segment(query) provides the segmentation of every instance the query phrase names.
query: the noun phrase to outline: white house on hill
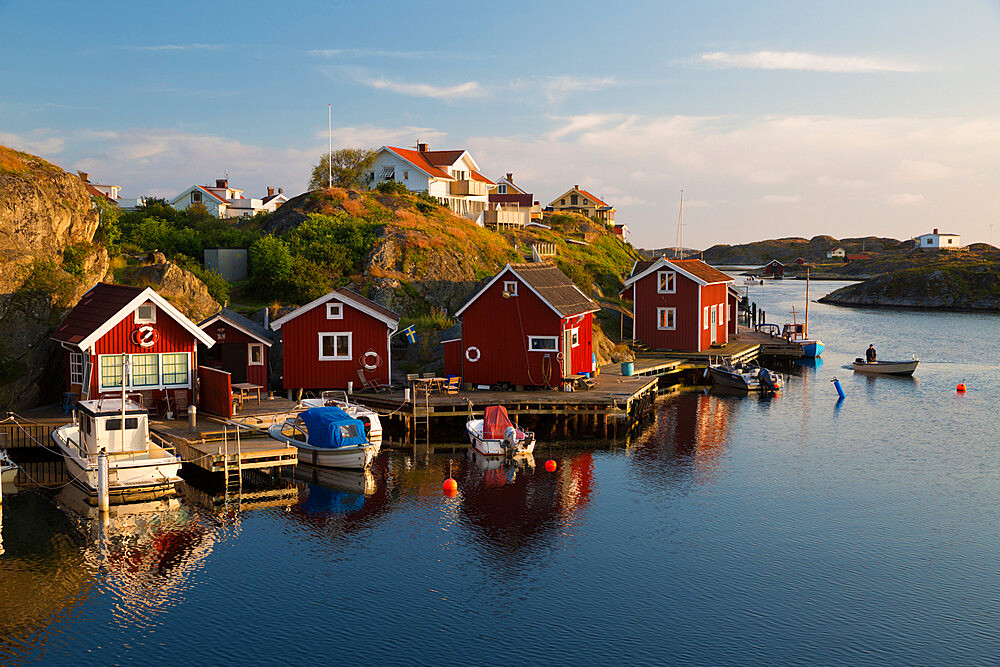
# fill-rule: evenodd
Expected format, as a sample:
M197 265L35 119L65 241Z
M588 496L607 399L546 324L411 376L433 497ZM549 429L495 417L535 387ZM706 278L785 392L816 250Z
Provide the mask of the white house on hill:
M370 175L373 185L389 181L401 183L411 192L424 192L446 205L455 213L476 220L487 209L489 188L495 183L481 174L479 166L465 149L430 151L426 143L418 143L416 149L382 146L377 152Z
M203 204L210 214L220 218L230 218L249 217L259 213L271 213L288 200L280 188L268 187L268 195L263 198L248 198L244 196L244 190L228 186L228 179L217 179L215 186L192 185L168 202L170 205L179 210L183 210L194 204Z
M960 235L952 234L939 233L938 229L934 229L932 233L926 234L919 236L914 239L915 247L925 250L953 250L961 248L961 240Z

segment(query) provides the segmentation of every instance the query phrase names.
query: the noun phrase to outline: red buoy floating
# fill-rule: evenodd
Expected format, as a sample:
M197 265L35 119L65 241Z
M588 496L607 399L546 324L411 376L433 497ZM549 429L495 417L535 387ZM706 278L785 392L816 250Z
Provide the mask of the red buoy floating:
M456 492L458 488L457 482L453 478L449 478L444 481L443 486L443 490L447 493Z
M963 383L959 383L956 387L956 391L960 393L964 393L966 390L966 386L964 382Z
M546 461L545 465L545 469L550 472L554 472L557 467L556 461L551 459Z

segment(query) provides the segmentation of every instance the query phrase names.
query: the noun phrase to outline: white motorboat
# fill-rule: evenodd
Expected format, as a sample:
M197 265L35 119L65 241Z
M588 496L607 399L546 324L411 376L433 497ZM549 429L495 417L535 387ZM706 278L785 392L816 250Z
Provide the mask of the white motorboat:
M19 471L19 467L10 458L5 450L0 450L0 493L5 494L13 494L17 493L16 479Z
M472 445L475 450L485 456L515 456L532 453L535 446L535 438L534 433L525 430L511 423L505 408L501 406L490 406L485 409L484 419L472 419L467 422L466 429Z
M710 363L707 370L714 384L749 391L778 391L783 388L784 383L780 374L759 366L735 365L725 360L721 360L715 363Z
M864 373L903 376L911 376L920 362L915 357L911 360L907 361L881 361L867 362L861 358L856 358L853 364L854 371Z
M382 441L382 428L378 413L364 405L350 401L346 392L342 391L323 391L320 398L304 399L299 404L307 409L314 407L339 407L350 416L363 422L365 426L365 433L369 443L379 448Z
M147 411L132 401L117 398L79 401L76 405L73 422L52 431L52 438L64 456L68 472L75 484L92 495L97 495L98 455L103 450L108 455L108 495L122 499L131 498L138 494L173 492L178 481L181 460L170 450L152 440L149 432Z
M310 408L268 428L268 433L272 438L294 445L298 451L298 463L333 468L363 469L368 467L377 455L379 447L368 442L365 433L364 422L352 417L339 407L328 406Z

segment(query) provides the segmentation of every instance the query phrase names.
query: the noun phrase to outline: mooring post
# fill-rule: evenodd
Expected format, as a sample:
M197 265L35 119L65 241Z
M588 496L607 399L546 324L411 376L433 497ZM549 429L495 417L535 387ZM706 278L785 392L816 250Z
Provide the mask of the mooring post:
M98 454L98 508L101 513L105 513L109 512L109 476L108 457L106 451L103 447ZM124 428L124 421L122 425Z

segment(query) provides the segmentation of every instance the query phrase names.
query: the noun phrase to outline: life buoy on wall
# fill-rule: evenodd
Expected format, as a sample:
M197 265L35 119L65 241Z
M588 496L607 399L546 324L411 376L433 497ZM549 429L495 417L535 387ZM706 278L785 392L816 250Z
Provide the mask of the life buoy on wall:
M377 352L370 350L360 357L364 369L369 371L376 370L382 363L381 357Z
M563 361L564 357L563 353L562 352L558 352L556 355L556 359L561 362Z
M475 346L471 346L466 349L465 354L465 358L470 362L474 363L478 361L481 357L481 353L479 349Z
M153 326L147 324L139 327L134 330L131 337L133 343L141 347L146 348L152 347L157 342L159 337L158 332Z

